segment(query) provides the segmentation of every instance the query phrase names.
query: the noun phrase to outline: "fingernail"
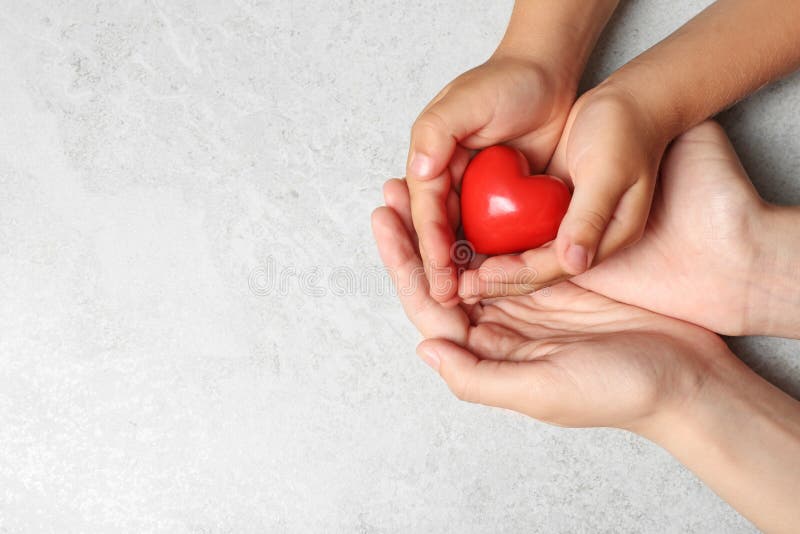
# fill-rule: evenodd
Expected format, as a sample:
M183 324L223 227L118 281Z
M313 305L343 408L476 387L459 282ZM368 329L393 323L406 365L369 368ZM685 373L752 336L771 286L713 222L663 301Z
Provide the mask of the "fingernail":
M410 173L415 176L422 177L428 177L432 171L433 165L433 161L431 157L421 152L413 152L409 167Z
M440 358L437 352L432 349L426 347L418 349L418 354L423 361L430 367L438 372L440 365Z
M580 245L570 244L565 252L565 257L570 270L574 273L578 274L582 273L588 269L589 258L587 249Z

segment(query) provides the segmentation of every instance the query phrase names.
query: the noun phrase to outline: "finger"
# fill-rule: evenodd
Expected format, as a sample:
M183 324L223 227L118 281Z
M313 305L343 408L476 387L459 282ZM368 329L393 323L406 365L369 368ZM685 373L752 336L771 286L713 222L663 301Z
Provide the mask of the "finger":
M450 256L450 248L455 240L455 236L448 212L448 199L451 193L449 171L445 171L444 175L432 180L415 183L410 177L407 182L409 189L412 218L418 238L425 272L430 283L430 293L438 302L446 302L454 296L456 289L456 271Z
M407 230L412 236L416 242L416 232L414 231L411 210L409 193L406 181L402 179L394 178L385 182L383 188L383 193L385 204L394 210L399 215ZM457 194L452 190L448 197L447 207L448 217L451 228L455 231L458 227L460 223L460 200Z
M599 244L608 226L622 196L634 180L619 177L612 166L596 166L591 176L581 170L573 176L576 185L566 214L561 223L555 243L555 250L564 271L573 275L579 274L585 271L591 266Z
M554 248L549 245L530 250L518 255L504 255L491 257L485 260L477 270L467 271L460 276L459 283L459 296L470 303L476 299L527 294L531 292L554 284L564 279L568 275L562 268Z
M457 150L458 141L483 127L491 118L492 102L482 97L482 92L466 87L458 91L449 91L421 113L412 128L407 170L408 185L411 197L412 217L419 239L424 267L429 278L431 295L439 302L445 302L454 298L457 287L456 271L449 255L449 249L455 239L448 212L448 198L455 181L460 179L466 164L468 154L465 149ZM455 156L455 160L452 171L450 165ZM460 171L454 179L453 171Z
M408 188L405 180L397 178L393 178L384 183L383 190L384 201L387 207L393 209L400 218L408 234L416 237L413 226Z
M445 308L429 295L427 283L419 256L413 245L412 241L398 214L388 207L382 207L375 210L372 215L372 227L381 258L394 284L406 314L424 337L441 337L460 342L465 341L468 323L468 318L460 308Z
M546 327L528 323L520 325L521 331L525 332L524 336L502 324L492 323L482 323L471 329L467 348L477 356L482 359L509 361L530 361L555 354L566 345L579 339L581 335L573 335L563 332L557 332L558 338L554 338L551 330ZM493 309L490 304L489 309Z
M392 208L400 218L413 243L415 250L419 253L419 244L416 232L414 231L411 214L410 200L406 181L401 179L389 179L384 185L383 189L386 206ZM455 230L460 222L460 208L457 195L452 190L448 202L448 216L451 226L455 232ZM455 307L460 301L457 296L443 303L446 307Z
M428 110L436 104L442 99L451 91L454 85L455 80L446 85L422 110L421 114Z
M642 179L632 186L623 196L598 246L596 257L596 261L601 261L617 251L632 245L640 240L644 232L650 211L655 185L655 180Z
M485 322L485 309L480 322L471 328L468 338L468 342L465 348L481 359L502 360L516 361L520 359L518 348L523 345L529 340L512 328L516 326L514 322L521 323L519 319L509 317L503 312L489 306L490 315L502 315L502 324L497 322Z
M526 251L520 254L495 256L487 259L480 267L479 274L483 280L509 284L521 284L539 286L550 284L554 280L564 276L552 243L542 247Z
M463 272L459 278L459 287L458 294L462 301L468 304L473 304L482 300L490 298L526 295L531 293L538 289L536 285L520 283L506 283L482 279L477 269Z
M448 167L450 171L452 183L451 184L451 189L460 194L461 185L464 173L469 162L476 152L478 151L470 150L460 145L457 145Z
M448 92L425 109L416 120L412 127L411 138L407 167L407 175L410 180L421 181L435 178L443 174L453 158L458 142L484 127L491 120L494 101L485 98L481 91L464 86L461 90Z
M510 409L531 415L541 412L550 402L552 387L548 385L548 364L543 361L522 362L481 359L462 347L449 341L440 339L428 339L419 345L417 351L421 358L437 371L457 398L469 402Z
M525 284L504 284L487 282L481 281L478 283L479 291L470 295L459 293L459 295L465 304L472 304L489 299L493 299L520 296L529 296L541 291L547 291L552 285L556 285L567 279L567 276L559 279L554 279L550 283L529 285Z

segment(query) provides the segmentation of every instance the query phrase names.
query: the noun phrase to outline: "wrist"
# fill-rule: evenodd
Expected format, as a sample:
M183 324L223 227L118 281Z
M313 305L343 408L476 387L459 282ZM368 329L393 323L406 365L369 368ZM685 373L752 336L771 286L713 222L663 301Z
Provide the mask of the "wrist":
M699 434L713 425L727 413L740 413L733 407L742 403L743 390L741 385L747 383L751 375L758 379L730 350L719 337L720 346L710 354L699 354L689 353L690 357L701 363L697 368L689 370L681 384L668 398L663 400L652 414L629 430L659 445L674 454L678 455L678 449L695 441L701 441Z
M654 126L661 134L668 143L687 130L697 121L688 118L689 114L684 109L684 95L669 91L670 83L666 70L658 66L632 60L603 81L600 85L613 88L618 91L627 93L635 99L642 110L650 119Z
M665 130L671 131L672 138L677 136L774 80L791 73L800 66L800 49L797 45L796 35L800 20L797 2L792 0L772 0L765 2L743 0L715 1L699 14L665 39L629 62L611 75L610 80L635 91L653 112L663 117Z
M752 335L767 335L791 338L800 338L800 235L797 230L800 220L800 208L767 205L762 208L755 225L752 238L754 254L748 288L747 300L752 315L746 333Z
M712 402L718 392L737 380L742 370L750 371L730 350L726 343L717 335L707 330L698 328L695 336L686 337L686 332L682 333L682 337L674 339L673 350L670 354L660 354L660 358L667 358L673 361L675 372L671 373L661 388L661 394L655 399L651 412L630 424L626 429L668 449L669 441L674 435L676 431L684 429L692 416L699 407Z
M789 526L796 525L799 518L793 489L800 475L800 465L796 461L800 448L800 403L759 376L729 352L710 368L708 376L696 393L677 409L663 413L660 420L654 421L639 434L663 447L707 484L721 497L763 530L774 532L794 532Z
M627 103L628 107L638 115L645 130L641 133L647 137L643 140L648 141L648 149L662 151L657 155L659 161L669 143L684 131L679 124L679 120L674 113L670 111L668 106L664 107L655 104L653 99L649 98L647 90L612 75L586 94L596 98L616 98Z
M529 1L517 0L504 36L492 57L497 58L511 57L533 61L548 71L550 75L562 79L576 90L589 56L599 36L620 0L549 0Z

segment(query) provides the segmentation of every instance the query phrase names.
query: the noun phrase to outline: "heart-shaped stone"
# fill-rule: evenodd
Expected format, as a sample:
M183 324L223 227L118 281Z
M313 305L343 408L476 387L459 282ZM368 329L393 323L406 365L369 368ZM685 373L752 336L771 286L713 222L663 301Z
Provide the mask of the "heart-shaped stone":
M560 179L546 175L529 176L530 168L526 159L520 151L506 146L498 145L481 150L468 164L463 177L461 191L461 218L466 239L470 241L476 252L491 255L515 253L538 247L554 239L568 207L571 195L569 189Z

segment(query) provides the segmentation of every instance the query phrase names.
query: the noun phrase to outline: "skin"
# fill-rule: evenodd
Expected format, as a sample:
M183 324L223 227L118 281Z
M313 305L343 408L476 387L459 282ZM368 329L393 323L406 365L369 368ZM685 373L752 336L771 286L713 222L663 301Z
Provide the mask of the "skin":
M657 128L642 112L637 102L626 93L600 93L592 92L578 100L573 107L560 142L545 173L564 178L573 189L573 197L554 241L544 246L515 255L502 255L489 258L470 274L492 284L488 286L476 286L477 295L483 297L524 294L586 271L590 265L596 264L639 240L644 232L654 191L659 164L668 141L659 134ZM473 295L461 294L463 299Z
M800 235L796 231L800 218L800 209L768 205L758 196L722 128L710 120L675 140L662 165L660 186L656 194L646 229L640 241L584 274L573 279L576 284L614 299L685 320L727 335L768 335L794 337L800 330L800 315L792 312L800 303ZM492 290L491 283L483 283L473 270L462 275L461 292L467 301L474 301L476 292L497 293L506 289ZM507 257L509 271L517 258Z
M757 194L722 128L714 122L706 122L677 139L663 163L661 183L644 236L636 245L620 252L599 266L575 279L577 284L615 299L686 320L726 335L763 335L795 337L800 333L800 270L796 269L800 261L800 208L767 205Z
M609 426L633 431L665 447L722 497L765 532L791 533L800 522L800 510L795 503L800 470L800 404L761 378L736 358L718 336L701 327L619 302L567 281L556 285L547 292L496 298L472 305L444 306L430 296L418 249L415 245L408 192L402 180L391 180L384 186L386 205L373 212L373 229L382 259L394 281L406 313L425 338L418 348L418 355L439 374L459 399L510 409L553 424L565 426ZM717 192L721 213L735 214L735 209L725 210L753 193L742 193L742 184L736 178L738 162L727 144L720 142L718 126L706 124L681 137L668 156L671 173L663 177L665 190L684 176L697 177L705 172L727 174L728 180L720 180Z
M473 293L461 297L523 294L582 273L636 242L644 233L660 161L666 148L674 138L761 87L800 68L800 11L795 0L719 0L663 41L621 68L597 87L582 95L570 110L561 137L545 172L564 178L574 189L573 198L554 243L517 255L488 258L474 274L486 283L473 286ZM423 258L444 259L448 253L451 233L427 234L428 218L445 211L443 202L412 195L413 219L423 245ZM467 107L449 110L452 117L459 117ZM463 99L479 98L475 92ZM531 6L537 2L517 2ZM605 24L607 17L597 20Z
M458 194L462 174L473 150L501 143L520 149L530 161L534 172L542 172L553 155L573 104L580 76L596 40L617 4L617 0L530 0L516 2L506 34L496 51L488 61L458 77L444 88L423 110L412 127L406 174L411 198L412 222L419 240L422 257L432 296L439 302L456 305L457 270L450 253L459 219Z

